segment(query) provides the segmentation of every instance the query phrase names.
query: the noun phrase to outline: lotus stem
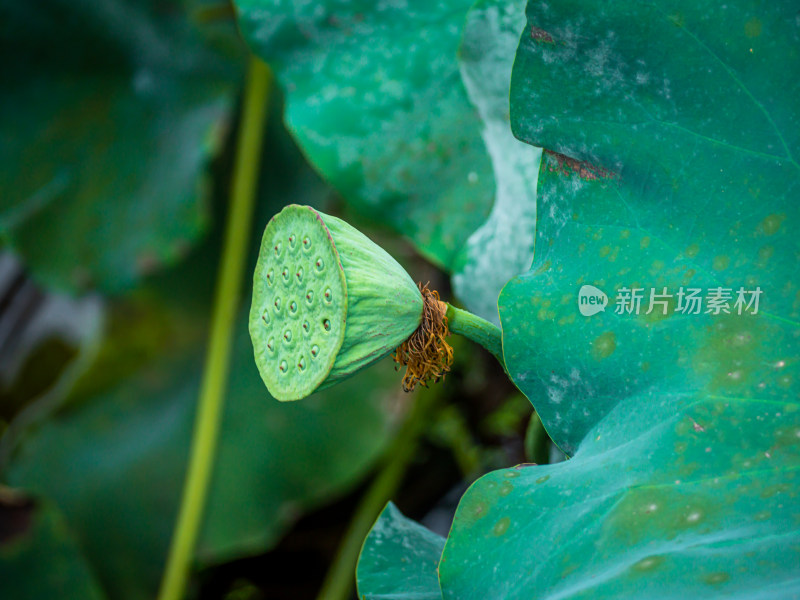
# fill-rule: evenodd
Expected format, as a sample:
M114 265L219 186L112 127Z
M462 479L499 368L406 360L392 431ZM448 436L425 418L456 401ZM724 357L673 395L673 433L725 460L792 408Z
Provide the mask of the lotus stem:
M185 590L203 517L215 457L230 363L232 340L236 315L238 311L258 179L258 169L271 77L268 66L251 56L246 84L243 114L240 127L230 205L219 272L217 278L211 328L186 477L177 520L159 593L158 600L179 600L185 596Z
M448 326L451 333L455 333L463 336L480 345L490 352L500 363L505 370L502 348L502 336L500 328L490 322L467 311L455 307L447 303L445 315L448 321Z

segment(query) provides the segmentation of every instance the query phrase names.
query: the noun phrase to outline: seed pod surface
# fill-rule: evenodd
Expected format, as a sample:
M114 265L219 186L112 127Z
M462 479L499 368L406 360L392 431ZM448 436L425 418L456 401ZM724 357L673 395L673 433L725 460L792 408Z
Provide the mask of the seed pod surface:
M344 273L335 247L320 215L311 208L291 205L271 219L265 230L254 275L253 299L249 320L249 327L259 371L271 394L278 400L295 400L311 394L325 379L332 367L343 341L347 306L347 291Z

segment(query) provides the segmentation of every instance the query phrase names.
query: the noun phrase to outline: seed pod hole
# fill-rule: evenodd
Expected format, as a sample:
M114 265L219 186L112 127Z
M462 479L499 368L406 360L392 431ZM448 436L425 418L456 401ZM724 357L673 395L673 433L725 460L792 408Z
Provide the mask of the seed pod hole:
M326 289L324 293L324 299L327 304L331 304L332 300L332 293L330 288L326 288Z
M321 257L316 259L315 265L317 272L322 272L324 268L324 262Z
M281 273L282 278L284 282L284 283L288 283L290 279L289 271L288 267L284 266Z
M308 321L304 321L302 325L302 327L305 333L308 333L310 330L310 325Z
M298 283L301 283L303 279L304 271L303 267L302 266L298 266L295 273L296 278Z
M286 361L283 359L280 363L279 368L280 371L285 374L286 373L288 369L288 365Z
M312 357L316 358L319 353L319 348L317 345L313 345L310 350Z
M311 246L311 241L309 237L305 236L302 241L302 245L304 250L306 251L310 250Z
M292 334L291 330L288 329L284 331L283 338L286 344L291 343L292 339Z
M325 331L330 331L331 329L331 323L329 319L323 319L322 324Z
M313 301L314 294L312 290L308 290L305 296L306 303L310 306L312 305Z
M274 282L274 270L270 269L267 273L266 275L266 279L268 284L268 286L272 286Z
M304 357L300 355L300 357L297 364L299 370L302 371L306 368L306 362Z
M297 312L298 307L296 302L294 301L292 301L289 305L289 309L292 314L296 314Z
M267 343L267 348L270 353L274 353L274 338L270 338Z
M282 248L282 244L280 241L276 242L273 249L274 249L274 253L275 257L280 257L283 247Z
M290 249L294 249L296 246L297 237L293 234L288 237Z
M276 313L280 313L281 307L281 299L280 297L276 297L273 303L275 310Z
M266 324L264 325L269 325L271 318L270 318L268 310L265 309L263 312L261 317L263 322Z

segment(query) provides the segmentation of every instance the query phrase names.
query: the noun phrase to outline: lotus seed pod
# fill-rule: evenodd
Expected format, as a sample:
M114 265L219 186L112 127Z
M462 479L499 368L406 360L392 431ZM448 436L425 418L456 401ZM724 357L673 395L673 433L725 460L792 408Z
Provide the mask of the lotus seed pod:
M249 327L257 367L271 395L281 401L300 399L340 381L389 354L415 331L422 318L423 300L419 289L400 265L382 249L357 230L340 219L319 212L307 206L289 205L269 221L264 233L255 272Z

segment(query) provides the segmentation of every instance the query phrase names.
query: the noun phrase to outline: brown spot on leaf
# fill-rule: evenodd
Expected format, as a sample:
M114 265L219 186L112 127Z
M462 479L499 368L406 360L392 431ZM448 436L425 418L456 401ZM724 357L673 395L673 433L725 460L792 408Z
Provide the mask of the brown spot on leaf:
M567 175L575 174L583 180L591 181L601 179L619 179L618 174L603 167L584 161L579 160L550 150L544 150L548 159L547 164L547 168L551 171Z
M760 36L762 32L762 25L761 21L757 17L753 17L746 22L744 26L744 30L746 37L751 38L756 38Z
M531 39L537 42L551 44L555 44L553 37L549 33L542 29L535 26L531 26L530 35Z

